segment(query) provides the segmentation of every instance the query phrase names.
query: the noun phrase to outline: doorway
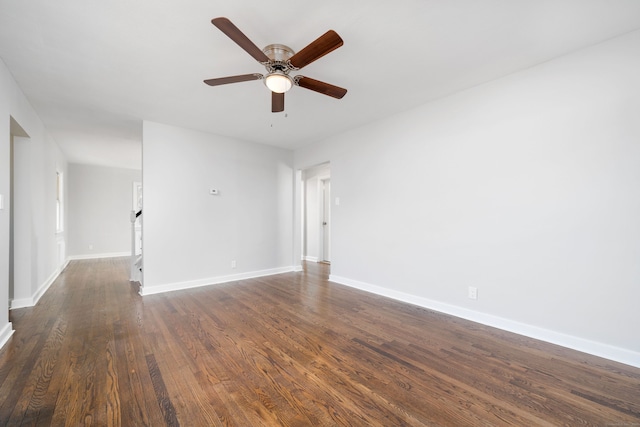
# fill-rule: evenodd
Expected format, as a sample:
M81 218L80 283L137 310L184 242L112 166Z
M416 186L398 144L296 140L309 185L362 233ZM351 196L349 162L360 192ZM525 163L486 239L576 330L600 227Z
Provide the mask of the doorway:
M17 248L18 242L22 239L16 239L16 231L20 225L19 221L24 220L16 216L16 201L20 202L20 195L15 193L18 187L16 184L16 144L22 144L28 141L29 136L13 117L10 117L10 149L9 162L10 166L9 177L9 256L9 267L8 294L9 308L12 307L15 296L15 291L16 276L20 276L21 269L16 270L16 260Z
M331 259L331 194L330 163L325 163L302 171L302 213L301 217L302 223L302 259L308 261L329 263Z
M319 251L321 255L319 261L329 263L331 259L331 247L330 243L331 235L331 215L330 178L320 180L321 196L320 194L321 204L320 210L322 221L322 226L320 242L321 247Z

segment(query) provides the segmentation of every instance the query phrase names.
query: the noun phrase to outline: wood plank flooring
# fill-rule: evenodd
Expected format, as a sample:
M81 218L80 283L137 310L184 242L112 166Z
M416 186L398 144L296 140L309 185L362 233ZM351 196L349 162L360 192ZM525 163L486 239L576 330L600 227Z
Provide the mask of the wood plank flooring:
M11 311L15 333L0 353L0 425L109 426L473 426L507 425L524 426L570 425L623 426L640 425L640 370L345 287L327 281L329 265L309 264L304 271L140 298L127 278L128 258L73 261L35 307Z

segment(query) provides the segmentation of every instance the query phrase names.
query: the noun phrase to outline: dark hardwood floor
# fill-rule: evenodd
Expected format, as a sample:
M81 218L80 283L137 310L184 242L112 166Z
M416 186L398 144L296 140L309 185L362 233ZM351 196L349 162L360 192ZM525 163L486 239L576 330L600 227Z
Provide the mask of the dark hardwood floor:
M15 333L0 353L0 425L242 426L280 425L287 426L422 426L513 425L518 426L569 425L625 426L640 425L640 369L634 368L327 282L329 265L309 264L305 272L279 275L183 291L140 297L127 277L128 258L73 261L35 307L11 311Z

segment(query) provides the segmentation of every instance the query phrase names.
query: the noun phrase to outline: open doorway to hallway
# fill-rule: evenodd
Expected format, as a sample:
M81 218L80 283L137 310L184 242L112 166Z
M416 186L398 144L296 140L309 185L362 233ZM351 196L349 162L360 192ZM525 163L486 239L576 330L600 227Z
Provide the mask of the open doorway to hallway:
M325 163L305 170L302 174L303 189L302 230L302 259L309 262L316 262L331 263L331 198L330 193L331 189L330 164Z
M8 299L10 309L15 296L15 291L16 275L21 278L21 268L16 273L16 254L20 249L17 244L20 239L15 238L21 234L15 230L20 227L24 218L16 218L16 202L21 202L20 197L25 195L16 195L16 171L17 163L15 158L16 144L24 144L28 140L29 136L13 117L10 117L10 169L8 206L9 210L9 257L8 264L9 268L8 289Z

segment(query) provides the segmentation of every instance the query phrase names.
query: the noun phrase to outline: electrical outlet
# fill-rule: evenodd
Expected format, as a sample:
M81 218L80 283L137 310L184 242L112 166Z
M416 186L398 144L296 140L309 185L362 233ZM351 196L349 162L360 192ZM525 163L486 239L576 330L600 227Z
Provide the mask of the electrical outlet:
M234 268L235 270L236 266L236 262L237 261L233 260L231 262L231 268Z
M477 300L478 296L478 289L475 287L469 286L468 289L468 298L475 300Z

